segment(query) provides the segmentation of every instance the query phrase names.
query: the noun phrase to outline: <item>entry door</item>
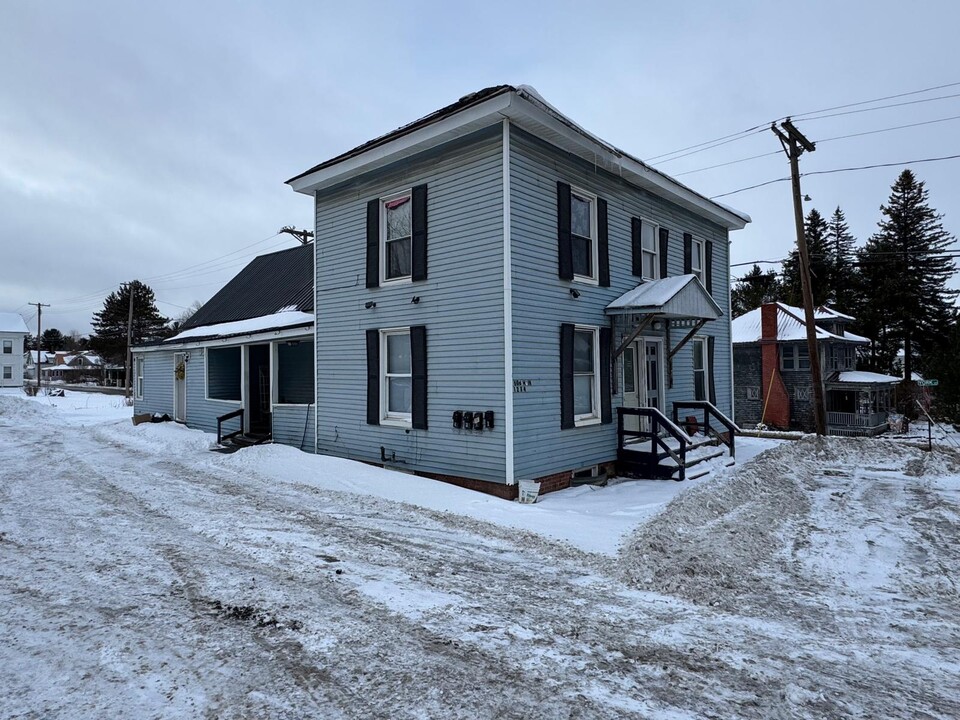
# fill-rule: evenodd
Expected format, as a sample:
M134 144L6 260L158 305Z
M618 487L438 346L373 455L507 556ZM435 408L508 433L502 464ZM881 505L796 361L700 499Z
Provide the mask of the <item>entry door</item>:
M638 347L641 343L634 342L624 349L622 365L623 369L624 407L635 408L640 407L642 384L642 371L638 360L640 356ZM624 430L639 431L639 418L633 415L624 417Z
M186 355L183 353L175 353L174 358L174 386L175 390L174 405L174 420L177 422L186 422Z
M663 412L664 408L663 356L663 342L659 339L648 339L643 340L644 352L644 374L645 406L654 407Z

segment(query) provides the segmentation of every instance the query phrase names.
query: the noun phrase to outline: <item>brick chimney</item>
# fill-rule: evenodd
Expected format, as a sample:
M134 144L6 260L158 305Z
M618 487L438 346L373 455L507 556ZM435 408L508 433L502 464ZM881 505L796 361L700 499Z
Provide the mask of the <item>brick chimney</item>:
M762 395L765 409L762 421L769 426L784 429L789 428L790 412L790 399L779 370L778 331L778 306L775 302L761 305Z

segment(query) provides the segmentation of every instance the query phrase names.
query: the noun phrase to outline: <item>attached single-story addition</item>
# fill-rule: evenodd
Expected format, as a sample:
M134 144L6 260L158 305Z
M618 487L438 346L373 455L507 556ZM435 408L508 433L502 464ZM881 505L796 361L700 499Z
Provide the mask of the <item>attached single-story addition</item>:
M222 423L224 433L238 430L257 439L271 439L314 452L316 412L314 359L313 245L305 245L257 257L183 325L179 334L160 343L134 348L134 412L167 414L176 421L209 432L218 432L218 417L233 415Z
M582 129L528 87L490 87L308 170L287 182L315 202L316 323L317 451L386 465L515 498L519 480L540 481L544 491L568 486L574 478L613 470L624 448L624 432L680 432L668 419L685 403L711 404L724 416L733 414L729 300L729 231L742 228L750 218L705 197Z
M804 310L781 303L768 303L733 320L733 338L735 369L735 402L738 421L744 424L762 423L783 429L813 430L813 399ZM870 343L868 339L852 333L846 328L855 318L822 305L814 314L826 403L828 434L853 436L880 434L887 429L888 410L891 406L891 390L901 378L856 370L856 347Z
M24 380L24 341L29 332L22 316L16 313L0 313L0 387L22 387Z

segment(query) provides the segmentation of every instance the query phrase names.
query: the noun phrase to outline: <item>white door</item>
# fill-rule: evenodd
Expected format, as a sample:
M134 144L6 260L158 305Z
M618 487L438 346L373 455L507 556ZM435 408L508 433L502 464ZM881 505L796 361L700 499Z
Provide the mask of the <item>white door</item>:
M622 357L624 399L623 403L624 407L633 408L640 407L640 393L642 377L638 361L639 353L638 346L642 343L634 342L624 349ZM633 415L624 417L624 430L639 431L639 418Z
M664 413L663 346L663 341L658 338L647 338L643 340L644 352L644 361L643 366L645 397L644 406L649 407L654 407Z
M174 358L174 386L175 391L174 404L174 420L177 422L186 422L186 357L184 353L175 353Z

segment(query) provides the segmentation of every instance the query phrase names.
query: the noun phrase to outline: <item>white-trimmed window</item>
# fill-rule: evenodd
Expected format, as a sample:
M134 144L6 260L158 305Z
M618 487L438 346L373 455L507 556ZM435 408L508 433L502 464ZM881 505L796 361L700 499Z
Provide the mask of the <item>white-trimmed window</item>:
M574 420L577 425L591 423L600 419L600 409L599 405L600 387L599 368L600 364L599 351L599 328L584 326L576 326L574 332L573 356L574 392Z
M659 251L659 226L646 220L641 219L641 226L640 235L642 259L642 277L645 279L658 279L660 274Z
M144 372L144 357L137 357L134 362L135 364L135 398L139 400L143 400Z
M3 354L13 354L13 341L6 339L2 341L2 350Z
M571 240L573 273L576 280L591 282L597 282L598 248L598 234L597 201L596 196L574 188L571 191Z
M381 369L380 397L381 419L386 424L394 423L409 426L412 419L412 364L410 334L409 328L399 328L380 331L380 347Z
M12 370L13 370L12 366L8 365L4 365L2 369L2 376L4 380L11 380L13 375Z
M408 190L381 199L381 263L381 281L386 282L412 279L412 235L413 211L412 192Z
M694 399L698 401L704 401L709 400L708 393L708 374L710 370L708 366L708 355L707 342L706 338L694 338L691 342L693 354Z
M702 283L706 280L704 271L705 261L705 241L694 238L691 243L691 271Z
M781 370L809 370L810 365L808 348L805 343L781 344Z

